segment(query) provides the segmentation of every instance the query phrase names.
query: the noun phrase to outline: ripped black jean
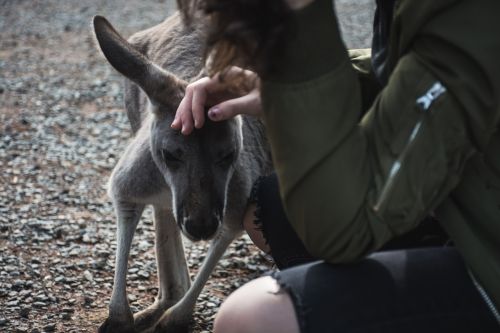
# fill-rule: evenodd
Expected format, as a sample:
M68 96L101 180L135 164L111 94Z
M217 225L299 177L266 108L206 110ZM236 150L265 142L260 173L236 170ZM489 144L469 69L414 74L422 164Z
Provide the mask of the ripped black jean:
M474 284L460 255L452 246L445 246L448 237L431 216L421 223L417 229L388 243L382 250L356 263L339 265L333 265L317 260L310 255L290 225L282 208L276 175L259 179L255 186L252 197L257 206L256 215L256 227L262 231L271 251L271 255L280 270L271 274L290 295L293 301L301 332L367 333L416 332L436 333L457 332L500 332L500 326L480 295Z

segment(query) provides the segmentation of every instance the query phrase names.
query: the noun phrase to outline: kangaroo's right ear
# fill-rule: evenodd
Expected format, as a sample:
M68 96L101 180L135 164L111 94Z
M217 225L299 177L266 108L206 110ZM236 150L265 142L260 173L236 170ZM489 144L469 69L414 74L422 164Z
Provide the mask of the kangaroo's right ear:
M119 72L140 86L148 96L152 102L160 102L176 100L182 98L187 83L156 65L148 59L123 38L105 18L101 16L94 16L93 21L94 31L99 45L104 55L111 65Z

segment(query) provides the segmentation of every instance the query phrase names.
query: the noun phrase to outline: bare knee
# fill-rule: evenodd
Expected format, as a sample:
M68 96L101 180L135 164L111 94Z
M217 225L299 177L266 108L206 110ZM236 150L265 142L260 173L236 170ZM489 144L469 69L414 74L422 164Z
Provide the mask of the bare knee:
M280 288L276 280L270 277L263 277L250 282L237 290L223 303L215 320L214 328L214 332L219 333L240 332L238 333L267 332L282 332L299 333L299 328L292 301L290 296L285 292L279 292Z

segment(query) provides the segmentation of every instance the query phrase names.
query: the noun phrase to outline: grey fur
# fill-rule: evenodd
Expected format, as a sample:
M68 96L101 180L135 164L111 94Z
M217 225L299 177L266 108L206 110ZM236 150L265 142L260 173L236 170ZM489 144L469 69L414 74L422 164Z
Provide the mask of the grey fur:
M203 37L200 26L187 28L182 24L179 14L175 14L161 24L133 35L127 43L103 17L95 16L94 21L95 33L101 49L111 65L129 79L125 82L125 96L126 108L134 136L112 173L108 192L114 204L117 217L117 253L114 288L109 307L109 316L98 332L165 332L184 331L189 323L196 300L215 265L227 247L242 230L242 222L252 185L259 176L270 173L272 167L270 154L261 122L254 118L241 117L218 123L207 121L204 127L185 137L169 127L187 85L202 69L201 45ZM155 214L156 246L159 280L159 294L154 304L145 310L133 315L128 304L125 288L128 256L134 232L145 205L153 205ZM193 240L214 238L202 267L191 286L179 229L184 235Z

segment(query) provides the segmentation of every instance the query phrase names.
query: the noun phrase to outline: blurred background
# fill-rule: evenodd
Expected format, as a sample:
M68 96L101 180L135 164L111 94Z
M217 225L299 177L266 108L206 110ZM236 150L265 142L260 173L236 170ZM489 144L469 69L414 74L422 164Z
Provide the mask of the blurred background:
M131 133L123 110L122 79L106 62L95 46L90 27L91 18L96 14L105 15L124 36L159 23L176 9L174 0L143 0L137 1L115 0L0 0L0 332L94 332L107 315L107 304L111 293L115 245L115 227L112 206L106 194L106 181L130 138ZM245 236L233 244L219 264L199 300L195 316L195 332L210 332L215 313L223 299L235 288L268 270L271 266ZM132 250L128 280L130 301L134 311L150 305L156 293L156 264L154 258L151 212L147 211L136 233ZM350 48L370 47L374 0L337 0L336 5L346 44ZM185 243L191 274L195 273L205 253L207 244Z

